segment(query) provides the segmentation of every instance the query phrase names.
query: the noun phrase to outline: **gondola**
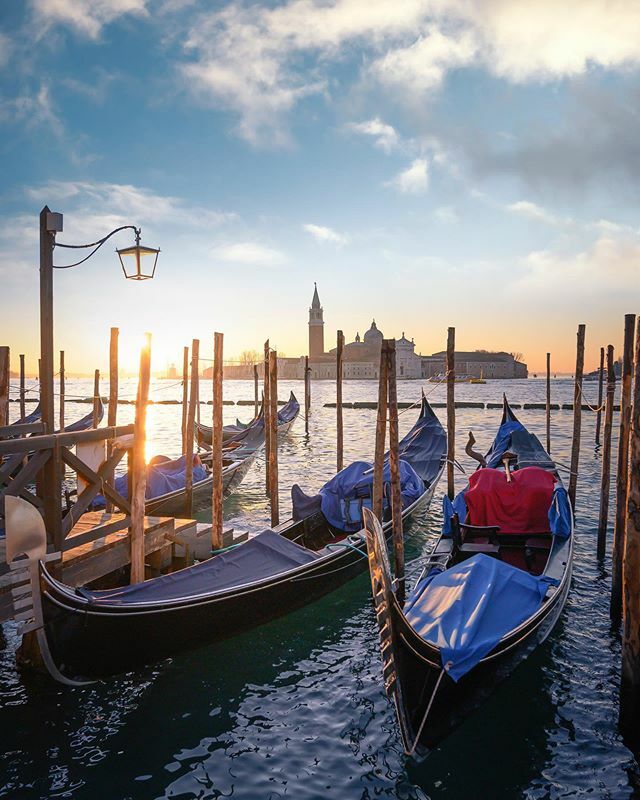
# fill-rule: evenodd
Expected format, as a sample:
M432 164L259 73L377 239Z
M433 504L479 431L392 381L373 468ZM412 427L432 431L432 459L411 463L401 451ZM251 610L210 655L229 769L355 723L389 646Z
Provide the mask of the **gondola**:
M563 610L570 587L573 544L573 513L553 460L538 441L516 418L505 399L502 421L493 445L485 457L466 450L482 463L452 503L445 496L443 530L403 608L399 604L391 578L382 531L372 514L366 518L370 573L378 621L386 692L394 701L405 753L420 758L437 745L493 692L496 686L548 636Z
M96 675L119 672L199 644L215 641L259 625L317 600L367 569L366 544L358 514L371 503L372 466L364 462L355 462L329 481L316 497L309 497L296 486L292 488L293 518L273 530L267 530L232 548L194 566L132 586L106 590L73 589L52 577L45 564L40 565L42 597L46 636L55 661L66 675ZM413 428L400 444L401 470L403 478L403 517L407 518L428 506L445 465L446 434L425 399L419 417ZM391 535L390 513L385 500L384 534ZM385 478L388 484L388 463Z
M32 424L38 422L41 418L42 414L41 407L41 403L39 402L34 410L17 420L12 423L10 427L22 425ZM6 438L12 438L11 436Z
M223 427L223 442L227 443L243 441L255 425L259 425L264 416L262 406L257 416L249 423L244 424L237 420L235 425L228 425ZM300 405L292 390L288 401L278 412L278 426L279 434L282 435L287 432L291 424L299 414ZM197 442L201 447L210 449L212 441L212 428L196 421L195 426Z

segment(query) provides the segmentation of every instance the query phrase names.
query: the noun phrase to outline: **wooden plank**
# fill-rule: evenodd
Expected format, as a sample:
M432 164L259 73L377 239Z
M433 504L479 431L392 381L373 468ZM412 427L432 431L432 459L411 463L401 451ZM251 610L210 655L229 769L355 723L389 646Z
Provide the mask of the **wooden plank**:
M145 536L144 523L146 480L146 461L145 457L146 435L146 421L150 379L151 343L151 333L145 334L146 342L141 353L134 433L133 466L132 485L130 489L131 503L131 526L130 530L131 568L130 582L133 584L144 581L145 576L144 567L144 559L145 553L144 544Z
M449 327L448 331L446 355L446 367L447 389L446 397L447 403L447 492L450 500L454 499L455 490L454 481L455 439L455 327Z
M182 389L182 419L181 423L182 443L182 453L186 453L187 421L188 394L189 380L189 349L186 345L183 349L183 366Z
M107 423L109 427L117 425L117 411L119 387L119 374L118 349L119 329L113 326L110 330L109 361L109 390L108 413ZM112 469L106 477L106 481L110 486L114 486L115 474ZM107 497L106 502L106 511L112 511L112 505L111 501ZM112 452L112 446L109 442L107 445L107 458L109 458Z
M271 444L271 435L270 416L271 412L270 393L269 366L269 355L270 351L269 338L264 342L264 352L263 373L264 377L263 384L263 401L264 417L265 439L265 488L267 496L269 496L270 487L269 472L269 464Z
M44 424L41 422L34 422L17 425L3 426L0 427L0 439L9 436L14 437L35 433L33 434L39 434L44 432ZM12 452L16 452L15 447ZM10 453L11 449L6 452Z
M25 357L24 353L19 355L20 367L20 392L19 396L20 402L20 419L22 419L26 416L25 399Z
M134 430L134 425L122 425L124 426L109 427L33 437L28 439L18 439L10 441L0 442L0 455L7 455L16 452L25 453L53 448L57 444L63 447L71 447L80 442L99 441L103 440L107 441L131 434Z
M597 538L597 552L598 558L603 559L605 552L606 536L608 521L611 469L611 444L613 421L613 410L616 381L614 367L614 346L608 345L606 358L607 368L606 404L604 426L604 434L600 499L600 507Z
M596 417L595 440L596 445L600 445L600 438L602 419L603 389L604 377L605 348L601 346L600 351L600 358L598 378L598 397Z
M93 411L92 426L94 429L98 428L99 422L99 411L100 389L100 372L97 368L94 373L93 405Z
M13 479L0 492L0 497L11 496L20 496L21 492L29 484L34 482L36 476L51 457L52 451L44 451L34 455Z
M570 475L568 493L572 508L575 513L575 506L579 463L581 428L581 404L586 326L581 323L578 328L577 337L576 364L574 387L574 400L573 435L570 468Z
M63 553L77 548L83 545L91 543L115 533L130 528L131 517L121 514L113 514L109 516L118 517L109 522L103 523L95 527L90 527L82 533L76 524L63 543Z
M259 410L259 390L258 367L255 363L253 366L254 390L254 417L257 417Z
M633 350L636 321L635 314L625 314L620 411L616 489L616 505L612 554L612 580L610 610L612 622L619 623L622 609L622 562L626 528L628 493L629 457L629 447L631 424L631 402L633 363Z
M8 426L9 422L9 398L10 376L10 350L8 346L0 346L0 425L4 426Z
M336 432L337 436L336 445L337 472L341 471L344 465L343 456L343 419L342 396L343 374L343 359L344 337L342 330L338 330L337 335L336 366Z
M212 549L216 550L222 548L223 528L223 452L223 334L216 332L214 336L214 345L212 409L213 413L212 432L212 520L211 539Z
M191 374L187 421L187 426L185 444L186 463L185 470L185 502L184 511L187 516L191 516L193 504L193 464L194 442L194 433L196 406L198 395L199 344L199 340L195 339L192 342Z
M387 352L388 340L383 340L380 355L379 379L374 462L373 495L372 502L373 512L380 521L382 519L383 501L383 466L385 446L388 387L388 363Z
M389 446L391 490L392 527L395 564L395 576L397 583L396 596L400 605L404 605L405 593L405 567L400 470L398 413L395 340L389 342L387 350L388 372L389 424Z
M59 428L60 432L63 432L65 428L65 352L61 349L60 354L59 385L60 389L59 394Z
M278 392L277 354L274 350L269 352L269 399L270 405L269 426L270 430L269 471L270 521L272 528L279 524L278 465L278 411L277 406Z
M623 579L623 628L620 706L620 723L623 734L636 745L638 738L638 720L640 716L640 325L636 325L635 356L633 372L632 417L632 429L630 439L630 458L626 534L624 544L622 569Z

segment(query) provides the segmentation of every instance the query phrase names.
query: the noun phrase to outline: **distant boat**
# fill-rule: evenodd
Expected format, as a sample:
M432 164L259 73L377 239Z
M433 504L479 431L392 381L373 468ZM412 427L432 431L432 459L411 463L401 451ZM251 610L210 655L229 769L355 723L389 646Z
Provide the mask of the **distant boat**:
M469 383L474 384L486 384L486 382L483 375L483 371L481 370L479 379L474 377L470 378Z
M447 377L446 373L439 373L439 374L432 376L428 378L428 382L433 383L444 383L447 381ZM471 376L467 374L454 375L454 383L469 383L474 381Z

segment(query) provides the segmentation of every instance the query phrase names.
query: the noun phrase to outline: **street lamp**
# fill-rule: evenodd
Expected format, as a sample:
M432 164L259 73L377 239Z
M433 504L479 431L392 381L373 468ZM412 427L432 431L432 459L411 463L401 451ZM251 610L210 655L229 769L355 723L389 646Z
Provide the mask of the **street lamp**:
M45 205L40 214L40 325L41 347L40 382L42 417L47 433L53 433L54 426L53 378L54 374L53 355L53 269L67 269L78 266L91 258L104 243L118 232L129 229L135 232L135 246L117 250L124 274L127 279L138 280L150 279L154 277L159 250L140 245L141 230L132 225L118 227L102 238L92 243L81 245L72 245L55 242L55 235L63 230L63 214L52 212ZM53 252L56 247L71 249L92 249L88 255L75 263L64 265L53 265ZM150 269L143 269L143 258L145 263L152 264Z

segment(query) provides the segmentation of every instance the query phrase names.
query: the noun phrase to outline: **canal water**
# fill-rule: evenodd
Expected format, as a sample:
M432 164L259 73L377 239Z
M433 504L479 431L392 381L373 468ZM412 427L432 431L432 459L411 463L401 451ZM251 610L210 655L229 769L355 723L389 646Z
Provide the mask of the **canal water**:
M583 414L583 437L577 505L576 555L572 590L564 613L550 638L485 705L421 764L410 763L403 755L392 706L383 693L377 631L366 574L316 604L253 631L81 689L69 689L15 669L16 625L5 624L0 650L0 798L72 798L76 800L119 800L155 798L190 800L230 797L245 800L321 800L517 798L631 798L638 783L638 764L616 730L621 640L608 621L611 532L604 563L595 558L601 453L594 447L595 414ZM289 488L294 481L312 493L335 471L335 410L322 407L336 397L333 383L315 381L308 437L301 417L279 449L282 514L290 509ZM230 527L259 531L268 525L268 508L264 492L264 462L260 458L237 492L225 502L225 523ZM457 399L499 402L504 390L514 403L544 401L544 380L530 380L456 386ZM149 408L149 454L179 455L180 406L155 404ZM500 410L459 409L457 413L457 454L464 469L474 468L462 450L472 428L481 449L488 447L500 419ZM344 409L345 461L372 457L376 411ZM442 483L430 511L408 529L407 559L415 559L432 547L441 519ZM561 464L569 464L572 422L571 411L557 411L552 416L552 452ZM344 402L375 399L377 387L373 382L346 382ZM151 396L157 400L179 399L180 387L169 381L153 381ZM544 439L544 411L516 411L523 423ZM226 399L252 399L252 382L225 382ZM553 380L553 402L572 402L570 379ZM253 407L225 406L225 422L250 419ZM419 382L399 383L399 400L419 401ZM88 382L67 382L67 396L92 393ZM292 388L302 402L302 383L282 381L279 389L283 400ZM413 425L418 411L410 410L400 416L401 435ZM89 407L68 403L67 421L81 417ZM444 387L425 384L431 401L444 401ZM133 406L119 406L119 423L133 420ZM585 383L585 397L595 405L597 384ZM135 382L123 382L120 396L135 397ZM201 399L211 398L209 382L201 381ZM211 407L201 406L205 423ZM436 411L444 423L444 408Z

